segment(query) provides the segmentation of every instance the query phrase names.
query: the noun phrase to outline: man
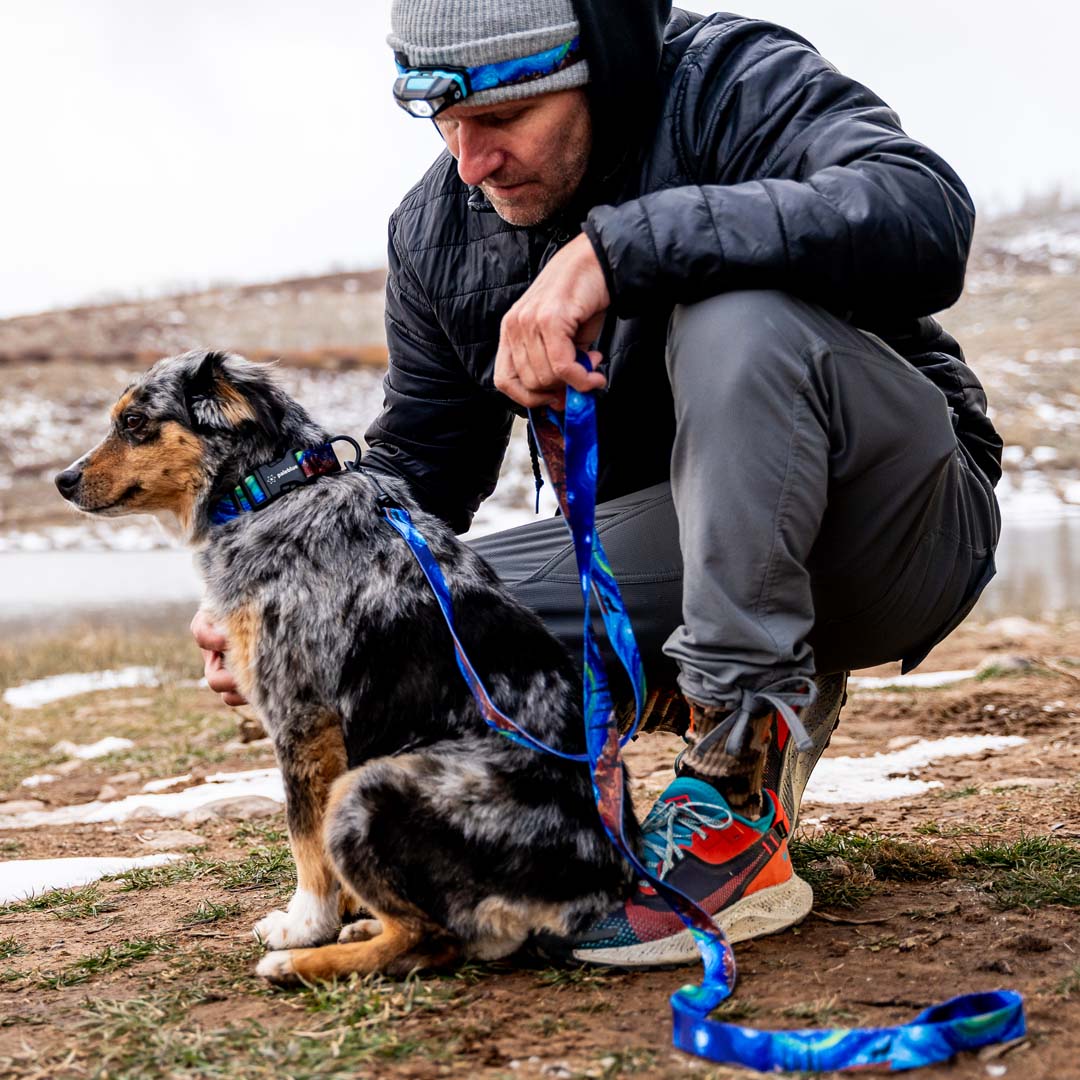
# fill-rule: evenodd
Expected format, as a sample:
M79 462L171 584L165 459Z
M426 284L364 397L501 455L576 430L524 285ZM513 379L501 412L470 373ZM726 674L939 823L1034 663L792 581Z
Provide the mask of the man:
M780 27L725 14L703 18L648 0L395 0L392 17L399 105L433 121L447 148L391 217L386 319L390 358L384 410L367 432L366 467L407 479L418 501L462 531L495 484L515 411L562 401L566 386L599 391L599 527L628 604L651 684L649 725L685 732L676 778L646 820L646 853L665 876L716 915L734 941L787 927L808 913L811 891L791 870L786 841L805 781L834 727L847 670L901 658L909 670L963 618L994 571L1001 442L986 416L984 392L957 345L930 317L960 295L975 213L963 184L939 157L904 134L895 115L867 89L836 72L802 37ZM562 522L544 521L475 542L503 578L580 655L580 614L572 552ZM573 945L579 960L638 965L694 958L691 937L646 887ZM219 660L207 660L212 687L229 689ZM692 723L666 691L675 674ZM591 349L592 373L575 364L575 347ZM204 649L227 644L198 625Z

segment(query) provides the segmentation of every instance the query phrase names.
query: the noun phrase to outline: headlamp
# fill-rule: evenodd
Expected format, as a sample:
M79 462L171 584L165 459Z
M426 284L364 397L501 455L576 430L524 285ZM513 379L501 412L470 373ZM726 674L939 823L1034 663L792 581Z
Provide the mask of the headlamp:
M410 66L404 53L394 52L399 74L394 84L393 92L396 102L414 117L429 119L464 100L471 94L544 78L566 68L582 59L579 36L566 42L531 55L468 68L458 67L420 68Z
M411 69L404 72L395 80L393 91L397 103L414 117L423 118L433 118L446 109L464 100L470 91L468 69L451 69L442 68L433 70Z

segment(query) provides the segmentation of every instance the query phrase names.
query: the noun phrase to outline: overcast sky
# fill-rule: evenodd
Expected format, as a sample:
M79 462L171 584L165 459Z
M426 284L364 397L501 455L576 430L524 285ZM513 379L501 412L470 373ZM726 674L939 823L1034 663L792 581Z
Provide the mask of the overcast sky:
M392 56L384 41L389 25L390 0L316 0L279 6L254 0L0 0L0 317L119 293L132 294L221 280L256 281L294 274L383 264L387 215L442 145L429 124L406 117L391 101ZM868 84L899 112L909 132L933 146L957 168L983 210L1015 204L1025 193L1080 192L1080 141L1075 44L1080 36L1080 7L1057 0L1031 0L1021 6L996 0L911 0L883 5L856 0L747 0L738 11L786 24L806 36L840 69ZM695 11L723 10L729 5L697 3Z

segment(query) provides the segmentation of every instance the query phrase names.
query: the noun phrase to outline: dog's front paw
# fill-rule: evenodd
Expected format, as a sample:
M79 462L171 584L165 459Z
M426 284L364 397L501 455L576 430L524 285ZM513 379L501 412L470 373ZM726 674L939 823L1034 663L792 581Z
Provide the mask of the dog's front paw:
M290 952L286 951L274 951L266 954L258 963L256 967L256 974L275 984L288 985L297 981L297 977L294 970ZM283 914L279 911L272 914Z
M338 926L336 896L331 903L303 892L296 892L286 911L272 911L256 924L253 931L255 938L270 949L296 948L317 945L333 940Z

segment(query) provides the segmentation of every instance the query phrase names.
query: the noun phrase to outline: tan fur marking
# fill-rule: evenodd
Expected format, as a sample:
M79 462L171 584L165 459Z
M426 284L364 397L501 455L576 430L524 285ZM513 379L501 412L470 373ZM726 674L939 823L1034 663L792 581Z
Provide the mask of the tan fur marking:
M242 694L250 700L254 695L254 661L258 648L261 626L261 618L254 606L248 606L235 609L225 618L229 648L226 660L229 671L233 676Z
M203 463L203 444L199 438L174 420L163 423L157 438L145 444L130 444L115 434L108 436L88 457L83 468L80 505L88 511L111 506L136 484L140 490L126 498L121 508L123 512L169 511L175 514L185 530L189 528L196 496L208 481ZM130 395L125 395L115 408L120 408Z
M413 967L432 967L450 962L457 955L457 949L449 939L431 941L431 949L419 948L432 933L439 933L438 928L421 917L390 917L379 914L383 933L367 941L332 945L309 949L291 950L289 954L294 974L307 981L327 980L345 976L354 972L366 974L380 971L403 976Z
M110 419L115 423L126 409L133 399L133 390L128 389L124 392L120 398L112 408L110 414Z
M337 877L327 856L323 836L323 826L327 816L330 793L334 784L345 770L347 764L340 717L328 711L310 719L310 734L291 763L292 774L301 781L301 789L308 804L303 818L311 823L311 830L303 833L290 833L290 841L297 869L298 888L324 897L338 885Z
M476 907L477 938L469 950L469 955L478 959L493 960L508 955L519 947L532 931L547 931L563 937L569 932L564 906L558 904L519 900L495 895L486 897Z
M255 417L249 401L234 387L230 383L218 381L216 388L219 406L222 414L229 424L238 426L245 421L253 421Z

